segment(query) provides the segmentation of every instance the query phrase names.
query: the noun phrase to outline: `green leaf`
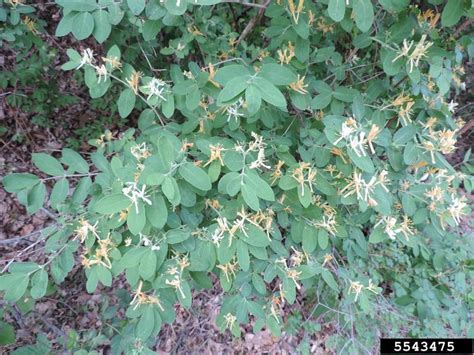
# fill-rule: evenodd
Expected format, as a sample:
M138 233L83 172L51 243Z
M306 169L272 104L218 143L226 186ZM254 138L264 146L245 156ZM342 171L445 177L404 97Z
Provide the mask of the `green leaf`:
M146 1L147 0L127 0L127 4L132 13L137 16L138 15L145 9Z
M416 133L416 129L415 129L414 125L410 124L398 130L394 135L393 139L393 143L396 145L403 145L412 140Z
M58 37L62 37L68 34L72 31L74 23L75 13L71 12L63 16L58 25L55 32L55 36Z
M332 93L326 94L322 93L314 97L311 102L311 108L316 110L320 110L323 109L329 105L332 99Z
M158 229L162 229L166 223L168 216L168 209L165 202L163 196L159 194L156 194L151 197L152 205L150 206L145 206L146 210L146 215L148 220L152 226Z
M69 184L67 179L66 178L62 178L57 181L52 190L50 198L50 202L53 207L62 202L65 200L69 192Z
M354 0L353 5L353 10L356 24L359 29L363 32L367 32L371 27L373 23L374 19L374 13L373 6L371 0Z
M242 270L246 272L249 270L250 264L250 257L247 245L239 239L236 244L236 253L238 262Z
M310 190L306 183L302 185L298 185L297 189L298 193L298 197L300 202L304 208L307 208L312 203L312 199L313 195Z
M0 346L3 346L15 343L16 339L14 328L9 324L2 321L0 321Z
M328 247L329 243L329 240L328 233L326 230L322 229L320 229L318 233L318 243L321 249L324 250Z
M255 85L249 85L245 91L245 97L247 105L247 108L250 114L255 114L260 108L261 107L262 99L260 92Z
M93 293L97 287L99 280L98 275L98 271L96 267L92 268L91 268L90 272L87 276L86 289L88 293Z
M89 171L89 166L82 156L73 150L68 148L63 148L62 152L62 156L60 160L62 163L66 165L75 172L83 174L87 174Z
M188 5L187 0L175 1L177 0L165 0L165 6L171 15L178 16L180 16L184 14L186 10Z
M215 79L218 83L222 85L226 85L229 81L237 77L242 77L247 76L251 74L247 67L240 65L233 64L233 65L224 66L218 70L215 76Z
M255 211L257 211L260 209L259 202L256 191L255 190L252 185L248 184L245 184L241 186L241 190L242 196L245 202L249 207Z
M270 244L270 240L267 236L263 230L256 226L251 224L246 224L245 228L247 235L246 237L243 233L239 234L241 235L240 239L246 243L252 246L259 247L265 247L269 245Z
M90 188L92 184L92 181L90 177L83 177L79 182L76 187L72 195L72 202L75 204L79 204L83 202L87 197Z
M305 225L303 229L302 238L302 246L304 250L308 253L312 253L316 248L318 239L317 236L317 231L314 227L307 225Z
M258 197L263 199L267 201L275 201L275 196L273 191L269 184L253 171L249 171L244 178L244 184L251 188L255 192Z
M338 87L337 87L333 93L334 98L344 102L352 102L356 95L360 93L356 90L351 88L340 86Z
M384 240L385 238L384 234L383 229L382 229L378 227L373 229L369 237L369 243L378 243Z
M74 18L73 23L72 32L76 39L81 40L85 39L90 36L93 32L94 28L94 17L90 13L86 12L82 12L77 14Z
M47 272L43 269L41 269L34 274L31 280L31 284L32 286L30 292L31 296L35 299L38 299L44 296L46 293L48 282L48 276Z
M98 10L93 13L94 21L95 25L94 26L93 35L99 43L103 43L109 36L111 32L112 27L109 21L109 15L107 11L103 10Z
M123 90L117 102L118 110L121 118L126 118L132 111L135 106L136 100L136 96L132 89L128 88L124 90Z
M204 170L189 162L185 162L184 164L179 167L179 172L182 177L189 183L195 187L201 190L206 191L210 190L212 186L210 179L206 172Z
M25 189L31 188L35 185L40 181L38 177L32 174L26 173L13 173L3 178L2 183L6 191L10 193L19 191Z
M153 40L157 35L162 27L161 22L162 21L146 20L143 26L142 32L144 40L147 41Z
M335 291L338 292L339 290L338 284L336 282L332 274L328 270L324 269L323 269L321 273L322 277L328 286Z
M177 195L177 190L176 192L174 186L173 181L174 179L168 176L166 176L161 187L164 194L167 197L168 201L172 202L174 199L176 193Z
M372 160L368 155L362 156L358 156L357 154L352 148L348 148L347 151L349 157L354 164L360 169L369 173L374 173L375 169L375 167Z
M122 194L115 194L109 195L103 197L98 201L94 204L93 211L102 214L112 214L117 213L126 209L131 205L131 200Z
M296 81L298 76L292 72L288 67L275 63L268 63L263 65L261 70L258 74L258 76L263 78L267 80L271 83L275 85L281 86L285 86Z
M163 135L158 138L157 144L158 152L158 156L160 159L160 166L157 166L157 169L161 172L166 173L170 170L171 166L175 159L176 154L175 149L172 143L168 137Z
M343 20L345 12L345 1L347 0L329 0L328 7L328 13L332 20L336 21L334 22L339 22Z
M139 234L143 229L146 223L146 217L145 210L144 206L142 202L137 202L136 207L135 204L129 209L127 216L127 225L131 233L135 235ZM137 211L138 208L138 213Z
M191 236L191 232L189 230L185 229L175 229L168 231L166 235L166 239L169 244L175 244L180 243L186 240Z
M6 301L15 302L19 300L25 293L29 283L29 278L28 274L21 273L9 274L8 284L9 284L8 288L4 288L2 284L2 289L5 289L4 298Z
M32 160L34 164L38 169L47 174L51 176L60 176L64 175L64 170L62 166L58 160L51 156L47 154L43 153L32 153Z
M108 268L107 268L103 265L98 265L97 268L97 273L99 281L104 285L104 286L109 287L112 285L112 275Z
M46 188L44 184L45 183L40 183L36 185L30 190L30 191L27 196L27 210L28 214L32 214L37 212L39 209L43 207L44 202L46 195Z
M281 92L279 91L277 87L267 80L259 77L254 78L254 83L259 90L263 100L274 106L282 108L286 108L287 103L285 98Z
M136 334L138 338L145 340L149 338L153 332L155 325L155 313L152 308L148 308L147 310L143 312L137 325L136 330ZM134 0L128 0L129 2Z
M259 294L264 295L266 294L266 285L262 277L256 273L253 273L252 276L252 283L255 288Z
M220 104L227 102L233 99L238 95L244 91L248 86L247 77L237 77L232 79L226 84L224 88L219 94L216 101Z
M151 279L154 275L156 271L157 265L157 260L155 251L153 251L150 247L143 255L143 256L140 262L139 268L139 272L141 277L146 280Z
M64 7L68 10L83 12L93 11L97 9L97 5L96 1L92 0L57 0L56 3L57 3Z
M456 25L459 21L463 14L464 1L460 0L448 0L448 1L443 10L441 16L441 23L443 27L450 27Z

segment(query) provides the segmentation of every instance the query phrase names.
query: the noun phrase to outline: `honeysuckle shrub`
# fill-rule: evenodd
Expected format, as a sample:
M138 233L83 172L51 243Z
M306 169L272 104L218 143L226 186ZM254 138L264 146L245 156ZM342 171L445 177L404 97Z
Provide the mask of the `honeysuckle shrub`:
M104 0L56 0L63 12L55 36L71 35L79 41L92 37L103 46L80 44L81 50L68 49L69 60L61 68L81 72L92 99L116 92L116 109L122 118L138 115L138 125L122 132L105 131L100 139L88 142L96 148L88 155L65 148L58 154L34 153L31 160L42 174L14 173L3 178L4 189L15 194L31 215L44 207L57 213L56 224L41 234L47 259L43 263L11 261L0 278L4 301L19 303L52 293L79 260L86 276L87 292L107 292L118 278L126 280L129 297L124 319L108 332L114 353L127 352L149 353L163 323L173 323L176 304L191 308L194 289L211 287L215 281L224 292L216 326L239 337L243 325L250 324L254 332L267 327L277 337L285 330L288 312L297 299L314 310L308 315L333 324L336 330L325 346L343 353L371 352L380 336L464 336L469 331L469 305L472 301L472 240L456 228L471 210L462 191L473 191L472 165L467 152L459 171L444 158L456 150L456 134L465 122L457 113L456 97L465 89L463 63L474 54L473 36L462 32L462 22L474 14L471 1L425 1L415 5L406 0L364 0L225 2L214 0L129 0L120 2ZM23 1L7 1L21 8Z

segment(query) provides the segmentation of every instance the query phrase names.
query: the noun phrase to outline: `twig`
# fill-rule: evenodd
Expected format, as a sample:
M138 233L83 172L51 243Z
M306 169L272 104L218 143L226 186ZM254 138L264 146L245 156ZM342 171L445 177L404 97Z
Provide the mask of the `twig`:
M265 9L268 5L269 4L264 4L264 5L256 3L241 2L240 0L225 0L221 2L224 3L234 3L246 6L252 7L256 7L261 9Z
M458 135L462 135L473 128L474 126L474 119L472 119L466 123L458 132Z
M473 24L474 20L472 18L468 18L470 19L465 20L456 30L454 34L455 39L456 38L468 27Z
M239 37L236 43L236 46L250 34L259 21L260 21L264 14L266 9L271 2L271 0L267 0L264 4L259 6L260 8L257 15L251 19Z

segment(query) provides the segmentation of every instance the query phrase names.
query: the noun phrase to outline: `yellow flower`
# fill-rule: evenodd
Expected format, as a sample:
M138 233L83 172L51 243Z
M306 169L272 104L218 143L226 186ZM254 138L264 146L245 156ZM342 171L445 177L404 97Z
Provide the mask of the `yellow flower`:
M308 87L308 84L304 84L304 82L305 76L304 76L300 78L300 77L299 73L296 81L289 84L289 88L295 91L304 95L305 95L309 92L305 89Z
M298 1L298 5L299 6L295 7L294 0L288 0L289 9L295 23L297 24L299 20L299 17L302 12L304 8L304 0L300 0Z
M208 162L203 166L205 167L212 163L213 161L218 160L220 163L222 167L224 164L221 154L221 153L224 149L221 144L216 144L218 145L210 145L211 154L209 159Z
M131 75L130 78L126 79L126 81L135 94L136 96L138 93L138 88L140 80L143 75L143 73L138 71L138 72L134 70Z

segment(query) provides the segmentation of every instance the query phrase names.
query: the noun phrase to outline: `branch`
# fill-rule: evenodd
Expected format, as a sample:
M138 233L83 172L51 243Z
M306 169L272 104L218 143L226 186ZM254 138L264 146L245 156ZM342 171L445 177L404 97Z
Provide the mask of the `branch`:
M248 35L254 28L264 15L266 9L271 2L271 0L266 0L266 1L263 5L259 5L260 9L257 15L251 19L241 34L236 43L236 45L237 45L248 36Z
M462 135L473 128L474 128L474 119L472 119L466 123L458 132L459 137L461 135Z
M256 3L241 2L240 0L225 0L221 2L224 3L234 3L246 6L255 7L263 9L265 9L267 5L264 4L264 5Z

